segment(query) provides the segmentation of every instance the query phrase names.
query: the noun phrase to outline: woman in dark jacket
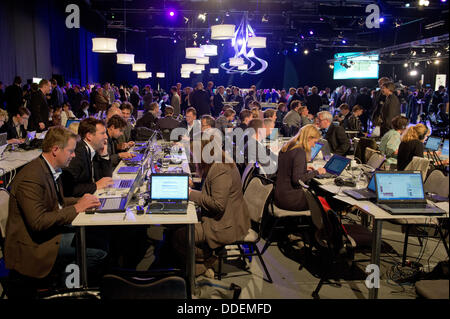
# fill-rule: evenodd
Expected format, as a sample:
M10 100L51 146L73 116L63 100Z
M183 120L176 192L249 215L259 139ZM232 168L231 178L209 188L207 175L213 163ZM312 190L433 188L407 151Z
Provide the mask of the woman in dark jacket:
M428 133L428 128L423 124L420 123L408 128L405 132L401 139L401 142L398 149L397 162L397 168L399 171L403 171L411 161L414 156L420 157L424 157L424 145L423 143Z
M274 195L275 205L282 209L294 211L300 211L307 210L308 206L306 200L300 181L304 183L307 182L319 174L323 174L326 172L324 168L319 168L316 170L307 166L307 162L310 157L311 149L321 136L319 131L312 123L305 126L288 142L284 145L280 151L278 161L278 171Z

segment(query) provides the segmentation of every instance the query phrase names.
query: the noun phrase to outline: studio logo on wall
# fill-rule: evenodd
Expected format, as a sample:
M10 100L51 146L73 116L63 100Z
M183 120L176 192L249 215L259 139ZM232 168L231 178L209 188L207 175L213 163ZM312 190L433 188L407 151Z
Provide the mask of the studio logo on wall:
M366 6L365 12L370 14L366 17L366 21L365 22L368 29L376 28L380 28L380 9L378 5L374 4L369 4L371 5Z
M67 28L70 29L74 28L79 29L80 27L80 9L78 5L74 4L69 4L68 6L67 4L65 11L66 13L70 13L66 18L65 23Z

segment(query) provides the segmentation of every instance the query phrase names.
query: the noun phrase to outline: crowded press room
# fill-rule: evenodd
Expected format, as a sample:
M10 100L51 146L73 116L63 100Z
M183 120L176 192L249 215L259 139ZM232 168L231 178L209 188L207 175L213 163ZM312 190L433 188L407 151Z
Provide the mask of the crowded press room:
M130 0L38 1L0 1L0 300L89 299L272 299L449 299L449 61L448 4L446 0L377 1L175 0Z

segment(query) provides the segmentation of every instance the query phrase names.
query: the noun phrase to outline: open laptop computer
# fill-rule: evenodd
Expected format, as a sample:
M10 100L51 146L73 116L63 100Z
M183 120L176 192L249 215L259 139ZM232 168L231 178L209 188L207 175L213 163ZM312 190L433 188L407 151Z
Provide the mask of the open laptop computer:
M348 158L335 154L329 160L325 165L324 167L328 173L320 175L317 175L316 178L334 178L340 175L350 162L351 160Z
M324 144L325 143L316 142L316 143L312 149L311 150L311 157L310 162L313 162L316 157L322 148L323 148Z
M375 199L376 197L375 181L375 177L374 174L373 174L368 184L367 188L361 189L352 189L344 190L343 192L347 195L357 200L364 200Z
M438 137L430 136L430 138L429 136L425 145L425 149L429 150L430 151L438 151L439 148L442 140Z
M3 133L1 134L0 135L0 157L1 159L2 155L7 147L8 146L7 141L7 133Z
M444 158L448 159L449 155L449 140L447 139L445 140L444 140L441 151L441 157Z
M327 161L330 159L332 154L331 151L328 141L325 139L319 139L319 143L323 144L323 147L321 148L321 152L324 160Z
M150 180L151 184L150 189L150 200L147 212L153 214L186 214L188 203L189 175L184 173L177 174L165 173L156 173L151 175Z
M151 154L151 153L148 147L146 151L144 154L138 154L143 156L141 157L143 158L141 162L135 162L135 166L123 166L118 169L117 174L136 174L141 168L141 167L145 165L149 158Z
M125 211L141 181L143 174L143 170L141 169L133 182L129 191L126 197L120 196L122 197L99 198L100 203L101 203L100 207L86 211L88 213L108 213L123 212Z
M366 164L361 164L361 166L360 166L363 171L373 172L376 170L378 170L385 161L386 160L386 156L384 155L380 156L371 156L369 160L368 160Z
M76 123L80 123L81 121L82 120L72 119L68 119L66 123L66 126L65 127L67 128L71 125L69 124Z
M388 171L384 172L375 172L375 180L377 200L378 206L392 214L409 215L440 215L445 213L445 211L432 205L427 204L423 187L422 175L420 171Z

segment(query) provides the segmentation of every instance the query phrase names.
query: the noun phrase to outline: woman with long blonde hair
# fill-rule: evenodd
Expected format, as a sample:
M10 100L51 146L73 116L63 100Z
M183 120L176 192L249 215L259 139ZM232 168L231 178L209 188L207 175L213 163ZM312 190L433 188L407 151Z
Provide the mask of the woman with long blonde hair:
M306 210L308 207L303 191L301 188L301 183L305 183L320 174L323 174L327 171L323 168L314 169L307 167L307 163L311 156L311 149L319 139L321 135L318 129L314 125L310 124L301 128L299 132L284 145L280 151L278 161L278 169L276 185L274 194L274 198L276 206L282 209L297 211Z
M414 126L410 126L403 134L401 138L401 142L398 149L397 166L397 170L404 170L411 161L414 156L420 157L424 157L424 146L423 142L429 134L428 128L424 124L420 123Z

